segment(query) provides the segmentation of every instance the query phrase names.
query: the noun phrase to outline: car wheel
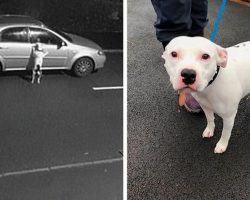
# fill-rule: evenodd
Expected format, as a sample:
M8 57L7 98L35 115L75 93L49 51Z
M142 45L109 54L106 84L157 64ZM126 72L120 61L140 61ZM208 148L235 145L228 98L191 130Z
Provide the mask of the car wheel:
M79 77L83 77L89 75L94 69L94 64L93 60L87 57L83 57L79 59L74 63L73 67L73 71L75 75Z

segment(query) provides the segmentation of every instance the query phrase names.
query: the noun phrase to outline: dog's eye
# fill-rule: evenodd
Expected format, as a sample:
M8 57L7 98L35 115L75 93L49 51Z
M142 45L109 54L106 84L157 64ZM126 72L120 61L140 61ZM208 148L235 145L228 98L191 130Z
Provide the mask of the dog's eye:
M177 52L173 51L172 53L171 51L171 56L175 58L175 57L179 56L177 54Z
M202 57L203 60L206 60L210 58L211 57L207 54L203 54Z

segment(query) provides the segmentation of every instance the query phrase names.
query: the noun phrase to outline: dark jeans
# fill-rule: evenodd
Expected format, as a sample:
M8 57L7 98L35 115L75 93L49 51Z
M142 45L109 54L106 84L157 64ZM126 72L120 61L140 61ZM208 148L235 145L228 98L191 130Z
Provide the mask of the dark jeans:
M203 36L203 32L206 25L208 21L208 17L207 10L208 4L207 0L151 0L157 16L157 19L154 25L156 29L156 35L158 40L164 44L168 42L175 37L183 35L192 36Z

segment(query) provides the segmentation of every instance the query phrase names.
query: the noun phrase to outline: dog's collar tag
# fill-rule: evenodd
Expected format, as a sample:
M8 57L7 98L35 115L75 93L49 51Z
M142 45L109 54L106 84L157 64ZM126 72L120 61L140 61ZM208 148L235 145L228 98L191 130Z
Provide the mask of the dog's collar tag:
M210 80L207 86L207 87L213 83L217 76L219 72L220 68L220 66L217 66L217 70L212 79L213 80Z

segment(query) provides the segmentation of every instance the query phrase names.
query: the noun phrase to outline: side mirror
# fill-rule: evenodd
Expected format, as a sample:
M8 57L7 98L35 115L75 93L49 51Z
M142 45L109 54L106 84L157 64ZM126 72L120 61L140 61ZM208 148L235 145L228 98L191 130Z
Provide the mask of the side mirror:
M61 46L67 46L66 42L62 41L61 44Z
M59 41L58 44L58 49L64 46L67 46L66 42L62 41Z

